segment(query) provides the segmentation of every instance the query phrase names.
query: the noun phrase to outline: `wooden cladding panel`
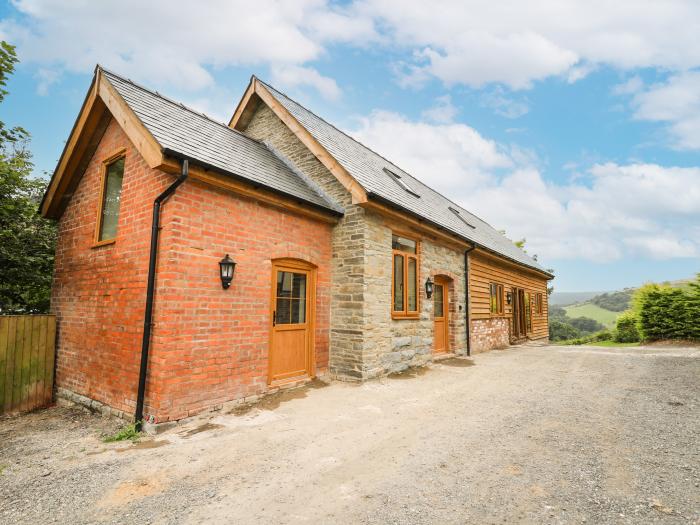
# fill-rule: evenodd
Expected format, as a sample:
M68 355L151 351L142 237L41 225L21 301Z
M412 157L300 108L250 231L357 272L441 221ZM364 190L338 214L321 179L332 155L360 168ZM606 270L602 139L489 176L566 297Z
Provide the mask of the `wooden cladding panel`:
M470 254L470 313L472 319L487 319L493 317L490 313L490 302L489 283L503 284L505 293L512 291L513 287L521 288L531 294L532 324L531 338L539 338L546 337L548 333L548 314L547 281L545 277L506 262L502 262L491 256L476 250ZM537 293L541 293L543 298L542 314L537 314L534 307L535 301L533 296ZM508 305L504 299L504 317L510 318L512 314L512 305Z
M28 411L51 403L53 396L53 389L56 323L54 315L26 315L24 316L0 316L0 414Z

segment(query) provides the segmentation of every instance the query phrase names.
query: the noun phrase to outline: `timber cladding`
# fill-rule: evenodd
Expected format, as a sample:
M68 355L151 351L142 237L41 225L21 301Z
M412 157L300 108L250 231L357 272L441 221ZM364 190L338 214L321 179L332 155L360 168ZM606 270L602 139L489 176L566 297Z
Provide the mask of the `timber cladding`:
M52 402L53 391L56 322L54 315L12 315L10 316L0 316L0 414L22 412L45 406Z
M521 289L530 294L531 328L527 335L530 339L546 338L548 334L548 319L547 280L545 276L536 272L497 258L480 250L476 250L470 254L470 314L472 322L497 318L507 318L512 326L513 303L509 304L503 297L503 314L491 314L489 284L503 284L505 296L515 288ZM541 314L535 307L535 294L541 294L542 300Z

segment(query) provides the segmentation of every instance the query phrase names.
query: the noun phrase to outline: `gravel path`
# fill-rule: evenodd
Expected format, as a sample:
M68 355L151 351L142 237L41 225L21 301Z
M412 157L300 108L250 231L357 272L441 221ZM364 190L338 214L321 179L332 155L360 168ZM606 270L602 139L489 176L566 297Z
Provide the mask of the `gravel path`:
M700 348L654 348L545 347L518 347L476 356L473 361L450 359L423 371L359 385L318 383L269 398L249 410L197 420L140 443L102 443L100 435L113 432L119 424L73 408L59 407L0 421L0 523L192 523L215 522L256 523L529 523L700 523Z

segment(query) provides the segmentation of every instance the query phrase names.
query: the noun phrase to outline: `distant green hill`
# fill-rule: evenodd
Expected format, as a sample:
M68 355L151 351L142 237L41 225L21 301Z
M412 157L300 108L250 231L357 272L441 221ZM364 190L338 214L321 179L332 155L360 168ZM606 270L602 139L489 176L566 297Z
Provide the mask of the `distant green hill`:
M605 292L560 292L554 291L549 298L549 304L553 305L564 306L576 304L585 302Z
M599 322L609 328L613 328L618 316L630 307L630 300L636 288L627 288L623 290L608 292L568 292L553 293L549 304L562 306L569 318L587 317ZM676 287L686 287L691 279L667 281L660 284Z
M594 303L583 303L564 307L569 318L585 317L596 320L608 328L614 327L616 319L621 312L615 312L602 308Z

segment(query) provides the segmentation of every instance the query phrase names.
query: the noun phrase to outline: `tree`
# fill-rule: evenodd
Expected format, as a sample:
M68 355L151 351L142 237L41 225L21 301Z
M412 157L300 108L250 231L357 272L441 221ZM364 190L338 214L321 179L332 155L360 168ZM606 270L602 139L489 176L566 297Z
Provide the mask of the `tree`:
M31 178L32 167L31 154L28 148L30 135L20 127L8 129L0 121L0 313L40 313L48 311L53 267L56 230L54 223L44 219L38 214L38 206L46 187L46 181ZM7 94L6 84L18 61L14 47L3 40L0 44L0 104Z

